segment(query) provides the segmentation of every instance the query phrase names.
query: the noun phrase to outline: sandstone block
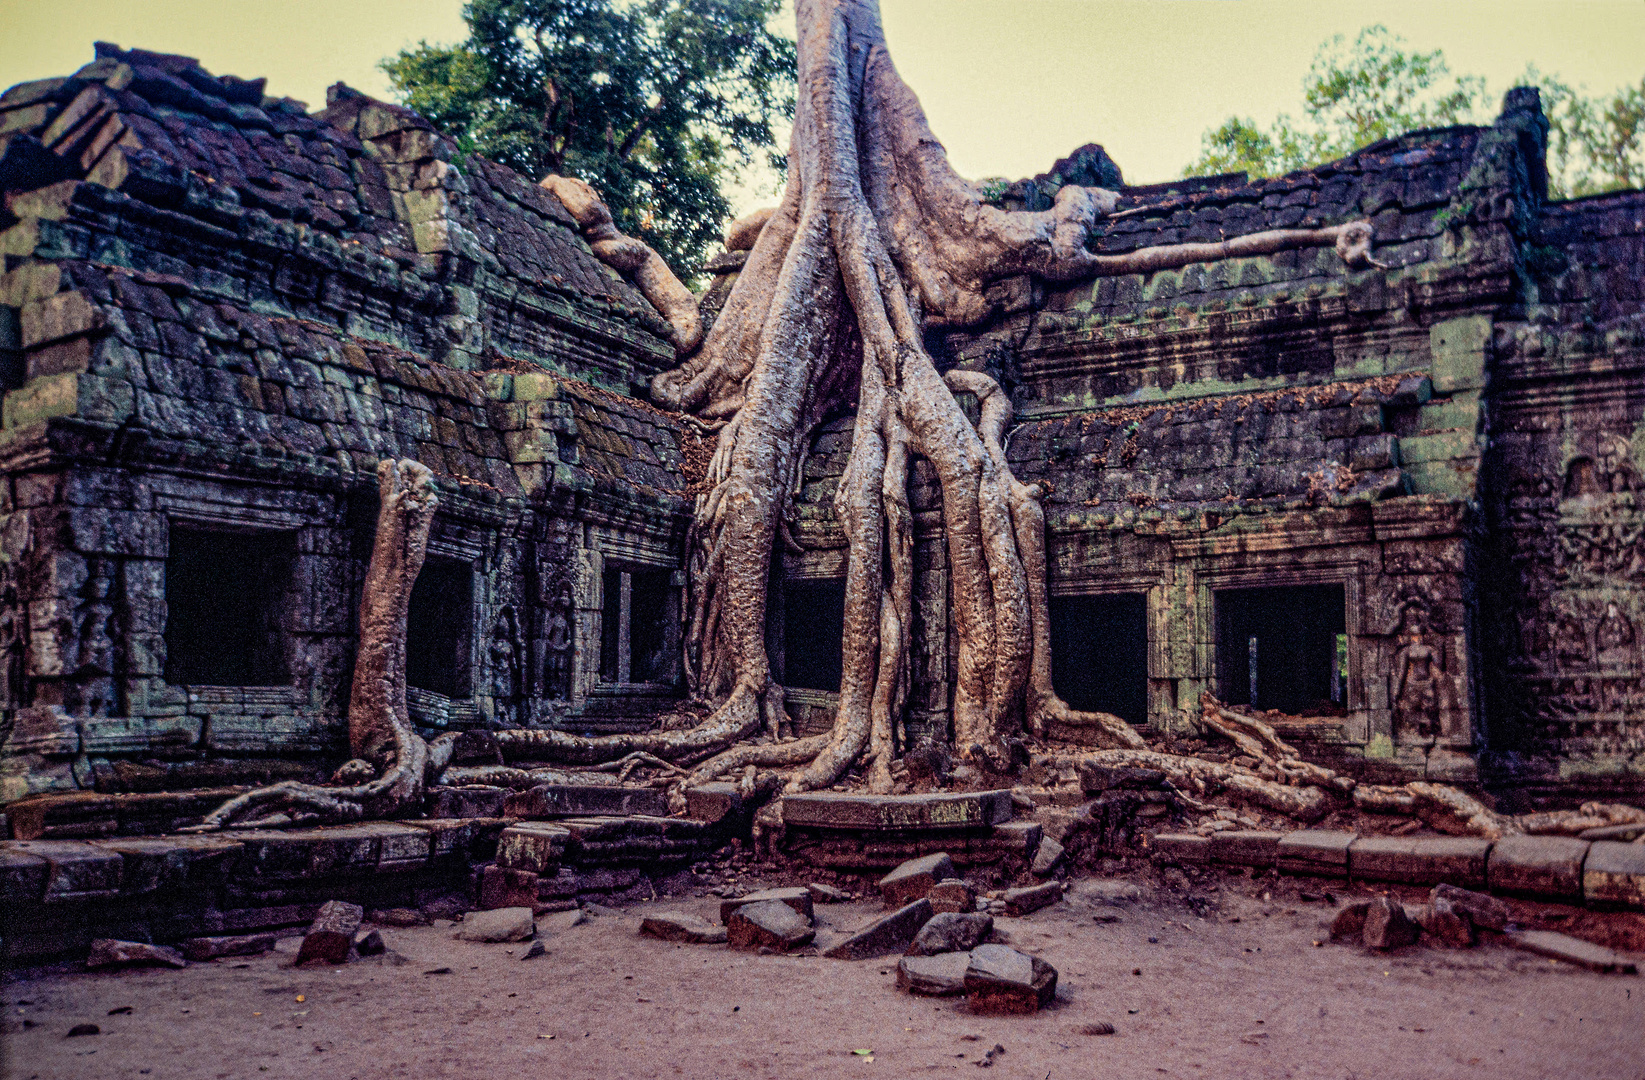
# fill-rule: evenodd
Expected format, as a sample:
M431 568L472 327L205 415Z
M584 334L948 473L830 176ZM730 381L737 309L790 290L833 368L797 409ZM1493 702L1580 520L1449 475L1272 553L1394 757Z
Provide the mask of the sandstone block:
M477 906L481 911L512 907L533 907L538 900L539 875L530 871L504 868L493 864L483 867L480 874Z
M1210 838L1211 861L1219 863L1267 868L1276 865L1278 846L1285 834L1277 832L1261 830L1230 830L1212 834Z
M587 785L543 784L527 790L508 794L504 801L502 816L530 819L598 815L645 815L664 818L668 815L667 798L662 791L652 788L634 788L617 785Z
M1019 916L1028 914L1057 902L1062 897L1062 884L1056 881L1049 881L1040 885L1006 890L1003 897L1008 915Z
M926 956L952 952L967 952L985 940L994 928L992 916L979 913L961 913L945 912L935 914L922 926L905 952L909 956Z
M1493 844L1487 861L1487 877L1490 888L1497 891L1552 898L1578 898L1582 896L1582 867L1589 848L1589 841L1570 837L1514 835L1502 837Z
M1431 893L1431 899L1445 899L1456 910L1465 915L1475 927L1496 931L1505 930L1509 916L1508 906L1501 900L1485 894L1443 883L1435 886Z
M1388 881L1432 886L1441 882L1476 888L1486 885L1486 859L1491 847L1491 841L1466 837L1359 837L1349 847L1349 868L1352 877L1359 880Z
M1211 858L1211 842L1209 837L1187 834L1159 834L1150 839L1149 846L1153 859L1157 862L1198 865L1208 863Z
M851 793L815 792L788 796L783 800L784 820L787 825L848 829L895 829L960 828L999 824L1010 821L1014 813L1009 789L991 791L894 796L863 795Z
M181 944L181 952L189 960L202 962L221 957L260 955L273 949L277 939L272 932L248 935L207 937L199 937L186 940Z
M1590 902L1616 904L1645 909L1645 844L1610 841L1596 841L1591 845L1584 864L1583 877L1584 896Z
M828 904L845 902L850 898L850 894L833 886L822 883L812 882L805 887L811 894L814 902Z
M923 956L904 956L899 961L897 971L897 987L913 993L934 996L954 996L965 992L965 976L970 963L969 952L951 952L937 955Z
M739 906L731 914L726 926L728 941L733 947L754 949L765 947L786 951L803 946L813 940L815 932L809 919L787 904L777 900L765 900Z
M431 818L444 819L458 819L502 816L502 808L509 791L502 788L486 786L464 786L460 787L437 787L428 792L425 801L427 812Z
M1414 943L1418 938L1420 927L1406 915L1403 905L1384 897L1377 897L1370 901L1366 912L1362 933L1362 942L1368 948L1383 950L1401 947Z
M769 901L776 901L787 905L804 917L809 925L813 919L813 896L809 889L804 887L784 887L757 891L741 897L724 899L720 906L720 922L728 924L731 916L738 908L747 904Z
M1370 906L1370 901L1356 901L1339 908L1333 919L1330 930L1330 935L1333 939L1344 938L1361 938Z
M859 960L901 953L911 944L920 929L934 915L930 902L923 897L881 917L851 936L823 951L824 956L837 959Z
M45 860L49 867L44 892L44 901L48 904L69 901L114 896L120 888L123 867L121 856L117 853L85 842L65 840L16 841L11 849L21 854L37 856Z
M938 882L928 891L927 896L931 903L934 911L939 913L950 912L961 913L973 911L975 904L975 892L968 882L956 877Z
M524 941L532 937L535 932L532 907L522 906L468 913L454 936L460 940L484 943L498 943Z
M1042 840L1031 864L1031 872L1042 877L1050 875L1065 853L1064 845L1046 835Z
M899 906L926 896L931 888L940 881L957 876L949 854L940 852L905 861L878 882L881 894L886 906Z
M970 954L964 982L973 1012L1018 1014L1036 1012L1053 1000L1058 974L1050 964L1002 945L979 945Z
M1277 867L1282 871L1290 874L1342 877L1348 876L1348 859L1349 845L1357 838L1353 832L1329 830L1300 830L1283 835L1276 848Z
M1556 932L1544 931L1519 931L1508 934L1505 940L1515 947L1601 972L1609 973L1636 974L1638 969L1636 961L1625 955L1597 945Z
M346 962L364 914L361 906L340 901L328 901L321 906L303 940L295 964L299 965L310 960L321 959L336 964Z
M728 782L710 782L686 790L687 816L694 819L717 823L729 815L742 811L744 801L738 785Z
M524 870L540 875L552 876L557 874L571 834L566 828L546 823L528 822L506 827L499 836L497 851L497 865L509 869Z
M1454 948L1470 947L1474 941L1473 924L1466 915L1455 908L1450 901L1442 897L1434 896L1418 912L1416 920L1426 935L1439 944Z
M87 969L140 966L163 966L182 969L188 965L183 956L174 949L151 944L103 938L92 940L86 963Z
M643 935L676 942L711 944L728 942L728 929L722 925L715 925L693 914L674 911L665 911L646 916L642 921L639 933Z

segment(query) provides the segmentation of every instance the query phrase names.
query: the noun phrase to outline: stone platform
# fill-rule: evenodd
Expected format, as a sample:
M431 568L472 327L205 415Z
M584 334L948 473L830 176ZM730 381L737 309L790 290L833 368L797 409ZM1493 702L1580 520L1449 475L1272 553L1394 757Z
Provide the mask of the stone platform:
M784 797L785 850L818 866L842 870L885 869L924 855L946 852L957 865L1031 864L1042 840L1040 824L1015 820L1011 791L1005 790L904 795L816 792Z

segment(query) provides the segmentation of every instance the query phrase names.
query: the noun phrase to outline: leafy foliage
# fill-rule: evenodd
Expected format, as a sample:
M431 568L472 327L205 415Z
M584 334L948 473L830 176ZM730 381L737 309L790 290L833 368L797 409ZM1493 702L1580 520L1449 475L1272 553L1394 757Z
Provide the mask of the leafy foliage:
M471 33L465 43L449 46L421 43L382 63L401 100L457 139L463 150L484 155L535 179L550 172L579 176L600 191L621 229L653 247L687 280L717 240L730 209L721 187L762 156L779 171L785 165L774 132L793 112L794 45L765 27L782 0L471 0L463 12Z
M1282 113L1265 129L1249 118L1234 117L1203 135L1201 156L1184 171L1189 176L1244 171L1256 176L1271 176L1332 161L1372 142L1418 128L1490 122L1492 102L1483 77L1451 75L1441 49L1425 53L1406 50L1403 40L1380 25L1363 29L1349 46L1339 34L1318 51L1303 86L1303 121ZM1558 199L1645 185L1645 78L1637 88L1625 87L1609 97L1588 97L1553 75L1543 75L1532 65L1517 84L1539 87L1549 124L1550 195Z

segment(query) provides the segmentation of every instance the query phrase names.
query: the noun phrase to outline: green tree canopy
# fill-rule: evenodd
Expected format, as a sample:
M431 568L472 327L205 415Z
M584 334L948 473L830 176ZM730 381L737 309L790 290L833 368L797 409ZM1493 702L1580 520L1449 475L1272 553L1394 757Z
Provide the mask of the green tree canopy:
M382 63L403 102L455 137L464 150L485 155L534 179L553 171L582 178L601 192L622 230L651 244L683 278L690 278L719 236L731 209L721 187L762 154L778 170L784 163L775 132L793 113L794 44L765 27L782 0L473 0L464 9L470 38L453 47L421 43Z
M1340 34L1321 46L1303 83L1303 120L1282 113L1265 129L1249 118L1233 117L1202 135L1202 155L1184 171L1189 177L1242 170L1256 176L1276 175L1338 159L1367 144L1414 129L1465 123L1489 123L1496 105L1481 76L1452 76L1441 49L1426 53L1407 50L1402 39L1379 25L1364 28L1350 44ZM1555 197L1570 197L1645 185L1645 78L1638 89L1624 88L1611 97L1586 97L1555 76L1542 75L1533 65L1517 83L1540 87L1550 124L1550 193Z

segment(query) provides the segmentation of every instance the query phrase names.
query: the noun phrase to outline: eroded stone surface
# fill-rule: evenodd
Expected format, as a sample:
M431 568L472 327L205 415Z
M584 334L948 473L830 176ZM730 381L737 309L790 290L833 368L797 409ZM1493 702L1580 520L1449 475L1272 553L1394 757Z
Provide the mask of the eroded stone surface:
M162 966L174 968L187 967L187 962L177 950L164 946L111 939L95 939L85 962L88 969L102 969L114 967L149 966Z
M926 896L931 888L940 881L956 876L953 863L947 853L935 853L904 862L880 880L879 889L883 900L889 906L899 906Z
M966 973L970 963L969 952L950 952L936 955L904 956L898 961L897 984L899 988L915 993L934 996L952 996L963 994L966 988Z
M779 900L763 900L739 906L732 911L726 925L729 944L734 947L752 949L767 947L782 951L787 951L808 944L814 937L815 933L810 920L786 903Z
M982 1013L1032 1013L1050 1003L1055 993L1058 972L1047 962L1002 945L980 945L971 951L964 980L972 1011Z
M993 930L993 918L987 914L942 912L934 914L920 929L906 950L907 956L927 956L951 952L967 952L985 940Z
M904 951L933 914L930 902L924 897L876 919L867 926L825 950L822 955L833 959L860 960L895 954Z
M678 911L663 911L648 915L641 921L640 934L668 941L705 944L725 943L729 939L727 926L713 924L698 916Z
M535 929L532 909L528 907L515 907L472 912L466 916L453 936L461 940L484 943L497 943L523 941L533 936Z

